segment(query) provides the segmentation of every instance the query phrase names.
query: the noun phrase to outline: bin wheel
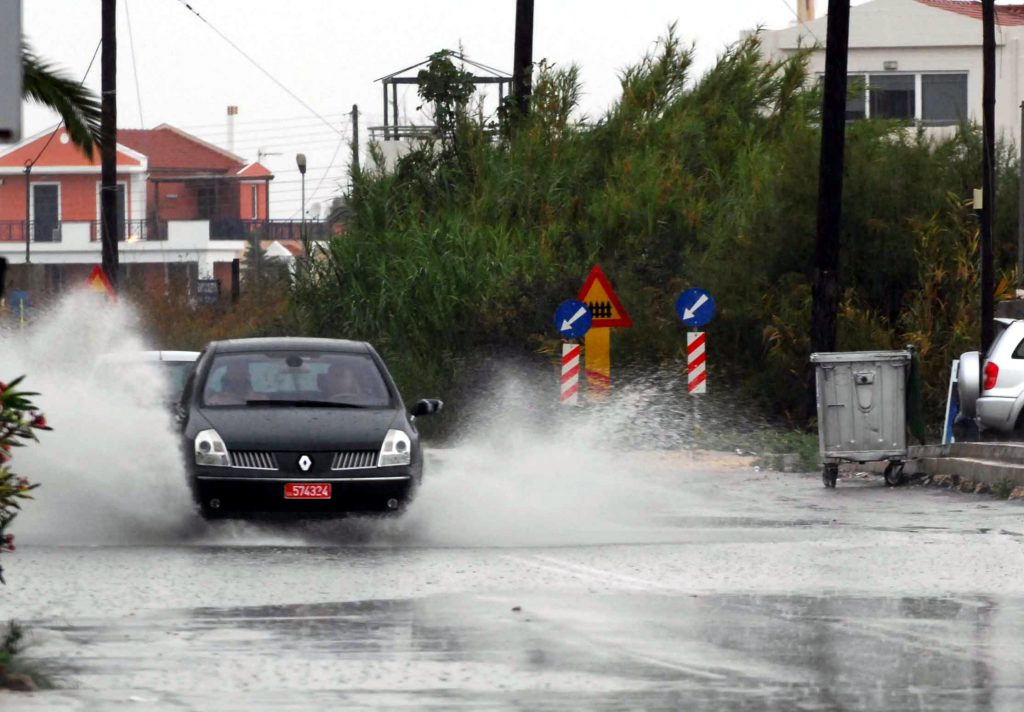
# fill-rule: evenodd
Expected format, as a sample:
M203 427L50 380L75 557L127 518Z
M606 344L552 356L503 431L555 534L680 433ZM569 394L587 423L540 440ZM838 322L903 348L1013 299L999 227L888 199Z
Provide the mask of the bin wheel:
M904 463L900 462L890 462L886 467L884 471L884 477L886 485L893 487L900 485L904 479Z
M826 464L823 469L822 476L823 483L826 488L835 488L838 477L838 464Z

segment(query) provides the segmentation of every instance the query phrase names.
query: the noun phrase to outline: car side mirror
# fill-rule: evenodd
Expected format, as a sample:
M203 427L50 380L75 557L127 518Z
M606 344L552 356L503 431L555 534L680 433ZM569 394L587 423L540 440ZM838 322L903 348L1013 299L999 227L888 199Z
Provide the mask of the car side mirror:
M443 409L443 402L438 399L422 399L411 408L410 413L413 417L435 414L439 412Z

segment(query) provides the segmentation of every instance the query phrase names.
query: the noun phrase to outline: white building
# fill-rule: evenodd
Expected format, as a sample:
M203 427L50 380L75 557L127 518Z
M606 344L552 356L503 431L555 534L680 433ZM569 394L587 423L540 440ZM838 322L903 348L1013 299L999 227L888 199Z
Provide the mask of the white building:
M848 61L851 95L847 105L847 117L851 120L868 117L912 120L936 133L948 132L962 120L982 123L982 3L971 0L874 0L851 8ZM996 99L995 116L997 136L1018 143L1021 132L1021 101L1024 96L1024 5L996 5ZM762 50L769 58L791 57L799 48L818 47L810 57L809 68L812 77L824 76L827 17L814 18L813 0L799 0L801 19L786 29L761 32Z

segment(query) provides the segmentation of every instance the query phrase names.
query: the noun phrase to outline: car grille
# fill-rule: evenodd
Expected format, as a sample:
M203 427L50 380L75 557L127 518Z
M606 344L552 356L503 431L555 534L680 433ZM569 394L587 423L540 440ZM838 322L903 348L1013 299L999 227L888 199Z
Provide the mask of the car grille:
M239 468L267 470L278 470L278 464L274 453L261 451L230 451L229 454L232 467Z
M342 451L335 453L332 461L331 470L345 470L370 468L376 466L377 451Z

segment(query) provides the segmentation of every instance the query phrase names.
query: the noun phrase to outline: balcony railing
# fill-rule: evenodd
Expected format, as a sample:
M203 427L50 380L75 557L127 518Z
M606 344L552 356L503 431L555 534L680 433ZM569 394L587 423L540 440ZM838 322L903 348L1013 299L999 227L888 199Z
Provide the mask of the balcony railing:
M30 236L32 242L59 243L62 237L62 224L58 222L46 228L39 226L33 221L0 221L0 242L25 242L26 230Z
M144 219L142 220L130 220L124 221L118 239L122 242L129 242L167 240L167 221L157 221L153 219ZM97 241L101 239L102 231L102 222L93 220L90 224L90 241Z
M303 237L303 222L299 220L246 220L227 218L209 219L209 238L213 240L272 241L289 240L300 241ZM26 230L34 243L61 243L66 236L67 241L77 244L81 241L97 242L101 240L102 224L98 221L75 221L59 222L49 227L45 235L40 233L35 222L17 221L0 221L0 243L25 243ZM150 219L124 221L119 233L119 241L129 243L140 242L163 241L168 239L169 220L158 220ZM332 233L332 224L318 220L307 220L305 224L306 238L313 241L329 239Z
M299 220L246 220L226 218L215 218L210 221L210 238L216 240L220 239L245 240L255 239L272 241L279 240L301 240L303 223ZM320 240L330 238L330 224L319 220L306 220L305 225L306 234L309 240Z

